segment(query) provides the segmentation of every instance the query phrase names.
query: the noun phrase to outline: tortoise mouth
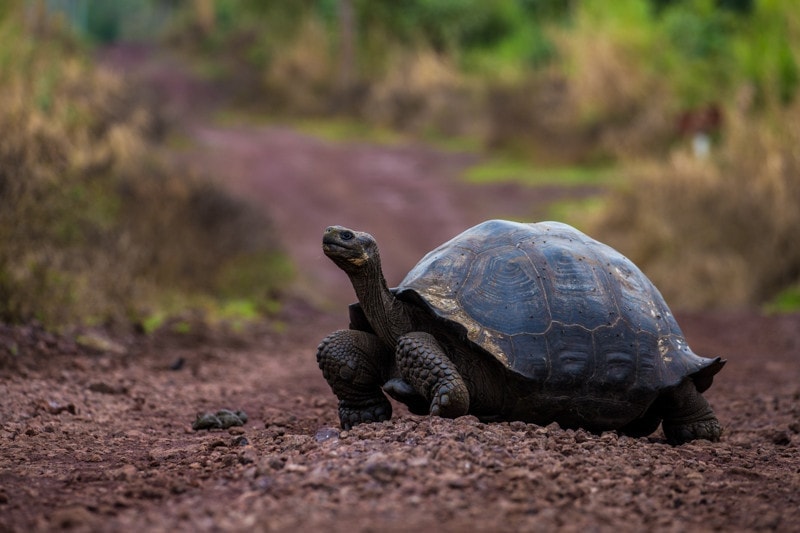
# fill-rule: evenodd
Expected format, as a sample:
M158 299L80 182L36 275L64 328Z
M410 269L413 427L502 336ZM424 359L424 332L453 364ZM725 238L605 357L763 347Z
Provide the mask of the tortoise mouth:
M339 239L332 235L326 235L323 239L322 247L325 254L328 255L332 254L337 255L348 252L353 253L353 248L346 243L344 243Z
M323 243L323 252L328 256L338 256L346 254L348 252L352 252L352 250L337 243Z

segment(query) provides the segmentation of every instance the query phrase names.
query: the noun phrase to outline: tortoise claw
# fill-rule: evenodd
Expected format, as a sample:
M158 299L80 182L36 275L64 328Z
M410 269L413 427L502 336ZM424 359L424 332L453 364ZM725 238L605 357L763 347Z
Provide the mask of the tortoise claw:
M339 416L342 429L348 430L359 424L385 421L391 419L392 413L392 408L390 402L384 397L374 399L367 404L353 405L349 405L345 402L340 402L339 409Z
M430 414L446 418L456 418L468 414L469 398L465 387L459 387L460 383L451 381L446 381L435 395L431 404Z

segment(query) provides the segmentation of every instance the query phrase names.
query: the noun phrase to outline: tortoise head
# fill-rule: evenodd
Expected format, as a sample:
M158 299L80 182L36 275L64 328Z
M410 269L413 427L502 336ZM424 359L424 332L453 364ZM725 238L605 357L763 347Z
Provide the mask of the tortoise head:
M349 274L355 274L380 265L377 243L369 233L355 231L341 226L330 226L325 231L323 237L323 252L342 269Z

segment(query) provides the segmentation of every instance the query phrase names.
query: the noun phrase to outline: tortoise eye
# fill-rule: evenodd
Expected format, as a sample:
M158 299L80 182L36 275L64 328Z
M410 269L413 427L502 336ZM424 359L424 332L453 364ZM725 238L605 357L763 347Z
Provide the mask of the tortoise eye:
M351 240L355 237L354 236L353 232L349 231L345 231L341 232L340 237L342 240L347 241Z

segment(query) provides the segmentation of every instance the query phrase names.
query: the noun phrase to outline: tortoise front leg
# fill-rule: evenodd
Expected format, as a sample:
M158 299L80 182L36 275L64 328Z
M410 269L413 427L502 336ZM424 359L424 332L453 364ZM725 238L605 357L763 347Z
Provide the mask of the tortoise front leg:
M399 337L396 349L396 362L398 370L404 381L408 384L430 403L429 414L450 418L466 415L469 409L469 394L466 384L455 366L441 348L438 342L432 335L422 332L413 332Z
M677 387L668 393L662 398L663 414L664 419L662 425L665 434L670 444L681 444L696 439L706 439L712 441L718 441L722 432L721 426L708 403L698 391L693 381L688 377Z
M391 350L374 335L366 332L355 330L338 330L327 337L318 345L317 360L324 377L339 400L338 408L341 427L345 430L362 423L390 420L392 413L392 406L380 389L386 379L387 372L380 369L388 369L390 364Z

